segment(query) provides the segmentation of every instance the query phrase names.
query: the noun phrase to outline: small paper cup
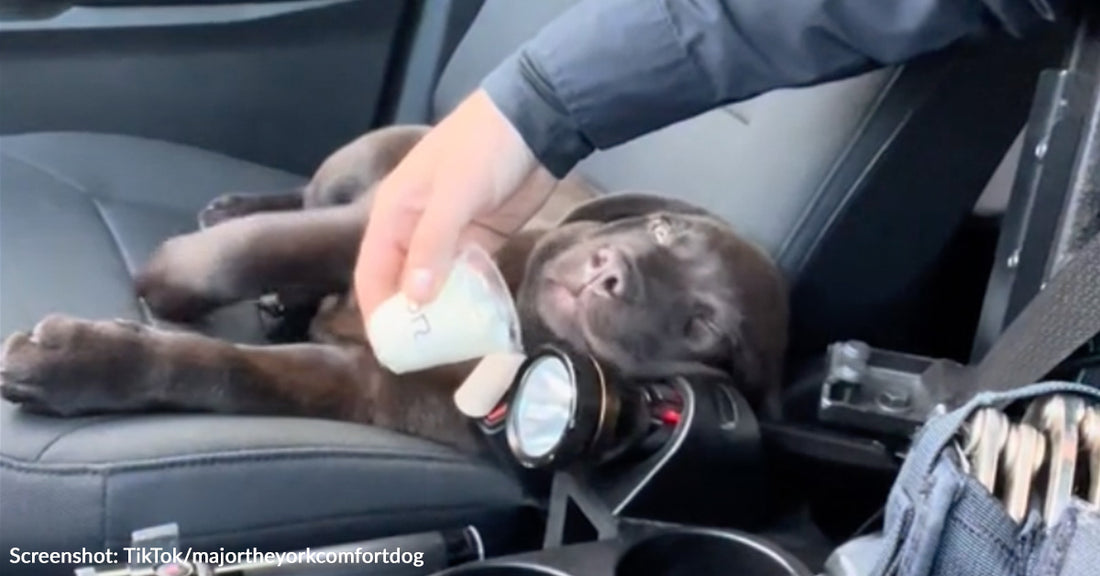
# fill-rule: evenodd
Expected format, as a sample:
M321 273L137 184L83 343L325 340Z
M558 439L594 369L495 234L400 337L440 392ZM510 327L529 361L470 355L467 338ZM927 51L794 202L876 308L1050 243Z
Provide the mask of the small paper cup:
M372 315L367 325L367 336L376 357L382 366L394 373L399 374L480 358L489 354L515 352L521 349L519 317L505 281L490 255L476 244L470 244L460 251L450 274L434 300L418 308L401 293L383 302Z

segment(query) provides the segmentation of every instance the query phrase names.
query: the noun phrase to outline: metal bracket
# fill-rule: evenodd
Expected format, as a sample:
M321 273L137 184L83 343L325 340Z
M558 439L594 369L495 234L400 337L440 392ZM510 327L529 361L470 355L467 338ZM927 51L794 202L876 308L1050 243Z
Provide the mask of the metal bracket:
M862 431L891 436L908 437L922 425L938 406L950 398L952 374L964 370L963 365L950 361L877 349L859 341L847 341L832 344L828 350L825 382L822 386L818 412L822 422Z

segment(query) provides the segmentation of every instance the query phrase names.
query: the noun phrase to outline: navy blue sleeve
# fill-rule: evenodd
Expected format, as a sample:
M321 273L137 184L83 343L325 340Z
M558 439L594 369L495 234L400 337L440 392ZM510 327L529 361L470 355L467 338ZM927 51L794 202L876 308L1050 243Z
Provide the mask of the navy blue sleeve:
M995 30L1021 35L1038 22L1055 19L1057 0L586 0L578 3L543 29L485 78L481 86L517 129L543 165L560 178L593 150L608 148L727 103L743 100L774 89L800 87L851 76L879 67L895 64Z

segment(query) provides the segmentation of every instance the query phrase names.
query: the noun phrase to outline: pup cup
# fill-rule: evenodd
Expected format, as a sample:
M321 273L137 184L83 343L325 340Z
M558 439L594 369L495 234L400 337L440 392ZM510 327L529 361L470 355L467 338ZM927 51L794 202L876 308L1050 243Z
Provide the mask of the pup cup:
M451 272L437 296L432 302L418 307L400 293L383 302L372 315L367 326L368 339L379 362L393 373L400 374L484 357L488 355L516 353L521 349L519 317L503 277L489 254L475 244L469 244L461 250Z

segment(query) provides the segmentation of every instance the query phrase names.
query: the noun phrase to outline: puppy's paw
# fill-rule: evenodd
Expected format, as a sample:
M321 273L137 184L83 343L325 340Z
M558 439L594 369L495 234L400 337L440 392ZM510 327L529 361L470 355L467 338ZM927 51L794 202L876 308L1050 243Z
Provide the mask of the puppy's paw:
M201 210L198 215L198 222L200 229L205 229L226 221L262 212L290 210L302 207L303 198L301 192L295 192L263 194L235 193L225 194L214 199Z
M217 197L207 204L198 214L198 222L200 229L208 228L230 219L241 217L255 212L261 200L255 195L239 193L229 193Z
M222 302L214 295L215 291L211 286L211 279L216 273L203 246L189 244L191 236L182 236L168 240L154 254L135 279L135 291L137 296L144 300L154 315L160 318L176 322L188 322L196 320L217 308Z
M39 322L30 333L15 333L6 340L0 353L0 397L23 406L31 411L62 416L121 411L137 407L149 399L146 375L150 373L149 355L150 333L143 325L127 321L92 322L61 315L51 315Z

